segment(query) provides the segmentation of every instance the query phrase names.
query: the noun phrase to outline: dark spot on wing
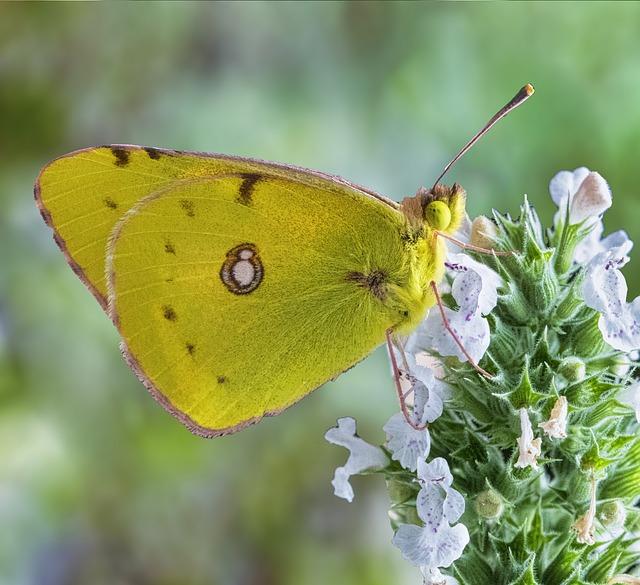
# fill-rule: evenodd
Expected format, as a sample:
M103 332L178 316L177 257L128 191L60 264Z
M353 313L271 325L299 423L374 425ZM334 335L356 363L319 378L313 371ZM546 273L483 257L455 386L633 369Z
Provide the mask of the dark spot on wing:
M111 147L111 151L115 158L115 165L120 167L124 167L128 165L129 161L129 157L130 155L129 151L123 148L115 147Z
M166 253L175 255L176 254L175 249L173 245L170 241L167 241L165 244L164 249Z
M243 173L241 176L243 180L241 184L240 184L237 201L242 204L249 205L252 203L252 197L254 188L256 184L260 179L262 175L251 173Z
M218 377L217 375L217 380L218 384L224 384L227 380L227 378L223 375L219 375Z
M104 202L105 206L109 208L114 210L118 208L118 204L111 198L107 196L104 200Z
M169 305L165 305L161 308L163 309L163 314L164 318L170 321L175 322L177 319L177 315L174 309Z
M196 347L193 343L189 342L188 341L185 345L186 349L188 354L192 356L195 354Z
M166 283L170 283L174 282L174 279L175 278L171 277L166 279L165 280Z
M151 147L145 147L144 150L146 152L150 159L154 160L158 160L161 158L162 154L158 149Z
M347 273L346 278L347 282L354 282L357 286L369 290L374 296L380 300L385 300L387 293L387 276L386 272L380 270L376 270L368 274L355 271Z
M193 201L185 199L181 199L183 200L180 200L180 206L187 216L192 218L195 217L194 205Z

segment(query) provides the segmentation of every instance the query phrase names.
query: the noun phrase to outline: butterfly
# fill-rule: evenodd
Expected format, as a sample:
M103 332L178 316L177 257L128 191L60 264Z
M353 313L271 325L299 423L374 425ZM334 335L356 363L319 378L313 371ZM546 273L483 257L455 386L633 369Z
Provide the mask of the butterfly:
M444 277L446 247L443 237L452 237L465 215L465 191L458 185L436 184L399 203L339 177L312 170L247 158L127 145L111 145L78 150L51 161L41 170L34 188L37 205L72 269L87 286L119 331L123 358L158 402L194 433L208 437L229 434L283 410L357 363L388 338L412 331L438 299L436 284ZM534 92L528 84L466 145L445 171L493 124Z

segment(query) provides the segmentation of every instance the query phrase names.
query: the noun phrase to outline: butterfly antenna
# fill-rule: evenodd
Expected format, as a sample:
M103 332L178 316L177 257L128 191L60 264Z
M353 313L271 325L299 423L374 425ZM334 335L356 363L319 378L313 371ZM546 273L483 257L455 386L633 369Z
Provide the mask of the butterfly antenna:
M432 191L443 177L458 160L483 136L499 121L529 98L535 91L532 84L528 83L520 89L515 96L492 117L481 130L472 137L449 163L445 166L443 171L434 183Z

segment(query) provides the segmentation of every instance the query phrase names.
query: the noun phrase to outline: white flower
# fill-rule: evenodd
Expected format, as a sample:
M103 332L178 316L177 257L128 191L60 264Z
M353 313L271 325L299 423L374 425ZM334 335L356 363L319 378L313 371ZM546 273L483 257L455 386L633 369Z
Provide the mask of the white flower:
M549 189L553 200L559 208L556 221L564 219L567 207L569 204L569 223L576 224L588 220L597 221L600 215L606 211L612 204L612 196L608 185L601 175L596 172L590 172L586 167L581 167L573 171L561 171L554 176L550 182Z
M478 362L484 354L490 342L490 331L488 322L483 316L495 307L497 300L497 289L502 282L499 276L489 269L463 254L450 255L451 262L447 262L447 267L456 274L451 292L459 308L458 310L443 308L450 326L474 361ZM467 359L445 326L438 307L433 307L416 332L411 336L408 346L414 349L431 349L444 356L455 356L463 362Z
M586 513L573 524L573 528L577 533L576 539L578 543L585 544L595 544L594 531L594 522L596 511L596 495L597 487L595 479L592 477L591 481L590 500L590 504Z
M567 200L571 198L570 223L578 223L583 220L590 219L585 226L591 230L577 245L574 252L574 261L579 264L585 264L599 253L622 245L629 241L627 234L622 230L613 233L603 239L604 226L602 220L598 217L611 205L612 197L609 188L604 179L597 173L591 173L584 166L572 172L562 171L555 175L551 181L549 187L552 198L559 208L554 219L556 227L565 219Z
M333 444L345 447L351 452L345 465L336 469L332 483L335 495L351 502L355 494L349 482L350 476L364 472L378 470L387 466L389 462L388 458L382 449L368 443L356 435L356 421L350 417L344 417L337 420L337 426L328 430L325 435L325 439Z
M394 348L397 363L402 375L401 380L401 385L410 403L413 404L413 422L420 426L435 420L443 413L443 402L449 398L451 390L449 385L435 377L434 368L419 364L415 355L406 350L402 354L399 349Z
M620 402L631 407L631 408L635 410L636 419L640 424L640 383L636 383L627 387L619 394L618 399Z
M470 271L477 273L481 277L482 287L478 300L478 306L482 314L488 314L497 304L497 289L503 286L503 280L498 274L487 266L477 261L465 254L449 254L445 263L448 269L456 275Z
M449 567L455 560L459 558L469 541L469 535L466 527L462 523L452 527L445 522L438 529L434 529L406 524L400 526L393 538L393 544L399 548L404 558L416 566L439 567Z
M556 401L551 411L549 420L538 424L538 427L543 429L544 433L550 438L555 438L564 439L567 435L566 431L568 411L568 402L565 396L560 396Z
M529 466L534 470L538 469L537 457L541 454L541 438L534 439L532 427L526 408L520 408L521 436L517 439L519 450L519 458L514 467L523 468Z
M584 300L586 305L601 313L599 321L599 328L606 342L616 349L628 352L640 348L640 296L630 303L626 303L627 291L627 284L619 269L629 261L627 254L632 244L628 239L622 245L599 253L590 262L586 269L582 289Z
M446 460L442 458L436 458L430 464L421 459L418 463L418 478L422 485L416 501L418 515L424 523L424 527L413 525L400 525L392 542L399 548L406 559L425 570L433 570L439 567L447 567L462 554L463 549L469 541L469 535L465 525L459 524L450 527L450 523L458 521L464 510L464 500L461 494L451 487L453 479Z
M482 215L475 217L471 225L471 231L469 240L472 245L487 249L491 249L495 247L498 231L495 223L485 216Z
M418 478L423 485L417 497L416 503L418 516L424 521L427 528L437 529L445 518L450 524L457 522L464 512L465 506L464 499L460 493L451 487L453 480L447 462L444 458L439 457L428 463L423 460L418 461Z
M423 577L423 585L459 585L459 582L453 577L442 574L439 569L425 566L420 567Z
M423 381L416 379L412 389L414 400L413 414L416 424L423 426L426 423L435 421L443 413L443 398L436 389L435 378L432 372L430 373L431 383L431 390Z
M395 413L388 421L383 428L387 436L387 446L392 454L392 459L399 461L403 468L416 471L419 459L424 459L428 454L430 450L430 437L427 429L419 430L414 429L405 419L403 413Z

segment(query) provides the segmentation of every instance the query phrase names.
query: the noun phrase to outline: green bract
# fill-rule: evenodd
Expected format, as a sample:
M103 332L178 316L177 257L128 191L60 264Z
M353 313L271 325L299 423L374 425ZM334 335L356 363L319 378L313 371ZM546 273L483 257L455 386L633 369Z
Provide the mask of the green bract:
M633 410L618 401L633 381L636 363L633 357L606 344L598 326L599 314L584 304L581 287L585 266L561 255L576 249L589 232L567 224L545 232L535 212L525 200L518 220L495 213L499 249L520 251L511 257L474 256L501 274L505 285L499 292L498 303L490 315L491 342L480 365L497 375L490 381L477 376L467 364L445 361L445 379L453 387L452 400L445 405L444 414L430 428L432 440L431 456L447 456L454 476L454 484L465 496L467 502L475 501L462 518L470 533L472 540L452 572L461 585L543 584L550 585L606 584L613 575L625 573L640 560L637 550L640 516L633 506L640 496L640 436ZM520 434L518 409L526 409L535 436L542 439L538 470L514 467L518 456L516 441ZM554 427L553 415L561 411L558 399L567 397L566 438L553 438L545 430ZM489 493L499 497L505 508L499 519L490 519L477 501L484 501ZM592 481L595 485L596 516L588 527L588 522ZM614 536L609 528L614 507L621 526ZM592 543L580 543L580 527L592 530Z
M416 359L437 359L436 378L425 381L426 388L444 398L443 414L429 424L430 449L420 458L448 463L446 485L428 484L420 473L425 461L407 466L396 454L392 443L386 443L391 462L379 472L386 475L391 505L390 516L396 544L407 559L421 567L426 583L458 583L462 585L605 585L609 583L635 583L640 561L640 512L635 506L640 496L640 387L635 379L637 366L635 321L636 301L626 304L626 286L620 269L632 244L622 231L602 239L601 206L590 216L572 198L575 191L592 204L592 192L607 187L602 178L583 168L560 178L577 178L551 229L545 230L526 198L517 219L495 212L489 240L494 249L515 253L504 256L473 254L474 260L448 260L452 294L443 294L453 320L459 314L460 337L465 340L463 305L455 279L473 271L472 306L465 317L477 332L479 319L487 319L490 341L479 352L479 365L494 375L490 380L479 375L468 362L460 362L437 332L434 312L404 346L410 354L409 372L417 367ZM460 554L460 540L448 536L449 523L443 523L430 539L425 534L434 516L424 514L426 500L438 519L443 512L436 506L448 489L456 489L465 499L464 515L454 519L468 529L469 543L452 565L429 551L440 544ZM482 289L480 273L488 267L498 276L485 281L495 283ZM615 324L620 322L620 336L615 337ZM425 499L427 486L435 494ZM594 184L584 187L585 176Z

